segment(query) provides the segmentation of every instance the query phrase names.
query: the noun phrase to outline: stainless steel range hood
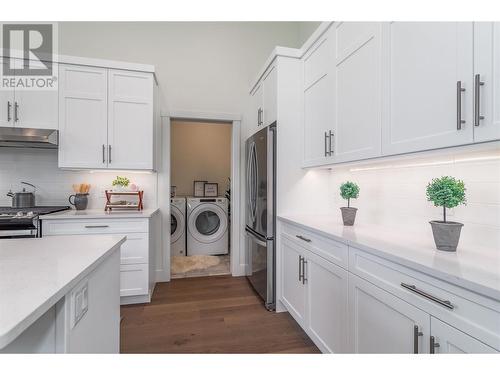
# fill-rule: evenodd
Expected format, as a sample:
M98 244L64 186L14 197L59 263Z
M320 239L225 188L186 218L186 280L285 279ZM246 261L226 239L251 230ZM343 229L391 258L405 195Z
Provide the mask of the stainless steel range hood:
M11 147L34 148L48 148L53 149L58 147L58 130L44 129L23 128L9 127L0 127L0 147Z

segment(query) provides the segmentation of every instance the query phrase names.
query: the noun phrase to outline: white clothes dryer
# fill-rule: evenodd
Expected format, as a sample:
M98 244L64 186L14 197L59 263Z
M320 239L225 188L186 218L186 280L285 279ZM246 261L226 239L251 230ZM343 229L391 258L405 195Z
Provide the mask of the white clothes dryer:
M228 208L229 204L228 199L223 197L209 198L187 197L187 255L219 255L228 254L229 250L229 227Z

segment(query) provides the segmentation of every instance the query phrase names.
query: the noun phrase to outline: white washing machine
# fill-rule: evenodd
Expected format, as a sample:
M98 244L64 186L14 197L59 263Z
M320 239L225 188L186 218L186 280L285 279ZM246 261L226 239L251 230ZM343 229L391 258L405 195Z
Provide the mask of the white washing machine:
M171 244L170 249L171 256L186 256L186 200L183 196L182 198L171 198L171 233L170 242Z
M187 255L219 255L228 254L229 250L229 236L228 199L223 197L213 198L203 198L187 197Z

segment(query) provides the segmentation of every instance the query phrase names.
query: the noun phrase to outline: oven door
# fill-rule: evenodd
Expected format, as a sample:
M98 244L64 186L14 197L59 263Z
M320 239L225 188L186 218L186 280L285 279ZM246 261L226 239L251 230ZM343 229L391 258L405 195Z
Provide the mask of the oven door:
M0 239L19 238L36 238L38 233L37 229L0 229Z

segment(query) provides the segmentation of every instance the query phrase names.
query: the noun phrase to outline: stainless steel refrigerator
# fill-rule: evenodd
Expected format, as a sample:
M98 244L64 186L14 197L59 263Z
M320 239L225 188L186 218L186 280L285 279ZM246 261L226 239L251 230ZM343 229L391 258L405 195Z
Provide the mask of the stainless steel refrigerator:
M276 193L275 183L276 167L275 153L276 145L276 123L260 130L246 141L246 230L247 278L255 290L263 299L267 309L275 310L275 287L276 283L275 260L275 237L276 219L275 215Z

